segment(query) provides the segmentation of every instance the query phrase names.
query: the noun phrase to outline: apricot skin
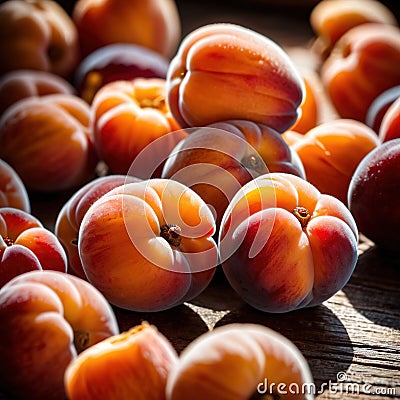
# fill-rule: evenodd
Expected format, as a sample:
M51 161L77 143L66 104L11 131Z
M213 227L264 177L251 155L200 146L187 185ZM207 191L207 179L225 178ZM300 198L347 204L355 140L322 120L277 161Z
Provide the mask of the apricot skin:
M264 124L280 132L290 128L298 118L298 108L303 99L304 91L303 82L291 60L281 47L267 37L238 25L218 23L204 26L192 32L183 39L176 55L171 61L167 75L167 101L174 117L182 127L196 127L231 119L242 119Z
M0 291L0 320L2 328L0 332L0 390L15 399L50 400L58 400L65 397L64 380L64 372L70 362L76 357L78 352L110 336L117 334L119 330L115 316L110 306L99 292L85 281L64 273L53 271L32 271L19 276L7 283Z
M369 153L361 162L355 172L350 183L348 195L348 206L356 221L360 231L370 239L378 246L384 250L398 252L400 225L400 208L398 207L400 170L400 139L394 139L384 143Z
M54 94L37 98L31 97L19 100L7 109L0 119L0 157L10 164L18 173L28 190L43 192L57 192L77 187L85 183L94 176L97 157L89 127L89 119L90 109L86 102L74 95L68 94Z
M17 173L9 164L4 161L0 159L0 207L9 207L18 208L24 211L29 213L31 208L29 196L24 184L21 179Z
M262 311L280 313L317 305L331 297L347 283L356 265L357 255L358 230L353 217L345 205L334 197L320 193L315 187L305 180L290 174L278 173L269 173L256 178L241 188L231 202L224 215L218 240L223 271L232 287L248 304ZM300 218L303 211L304 218Z
M337 119L321 124L312 129L292 145L293 150L298 154L304 167L307 180L315 186L320 192L331 195L336 197L344 203L347 203L347 193L349 184L352 176L360 161L372 150L379 145L379 140L375 132L370 128L361 122L349 119Z
M166 392L167 400L202 399L225 400L246 400L252 398L259 398L260 394L271 395L276 395L277 384L288 385L292 383L301 386L305 383L312 383L313 379L306 361L294 344L276 332L262 325L250 324L229 324L202 335L192 342L181 354L179 360L172 369L168 379ZM299 393L295 395L281 396L290 399L313 399L313 395ZM269 389L275 386L272 393Z
M400 84L400 70L398 66L400 62L400 28L389 25L368 23L358 26L350 30L337 42L330 55L323 64L321 68L321 79L334 106L340 117L354 119L364 122L369 108L375 98L388 89Z
M158 331L156 327L143 322L141 325L132 328L128 331L111 337L91 347L80 354L67 368L64 379L68 398L72 400L95 400L99 399L108 400L128 400L132 399L143 400L165 400L165 388L168 374L178 360L178 355L169 340Z

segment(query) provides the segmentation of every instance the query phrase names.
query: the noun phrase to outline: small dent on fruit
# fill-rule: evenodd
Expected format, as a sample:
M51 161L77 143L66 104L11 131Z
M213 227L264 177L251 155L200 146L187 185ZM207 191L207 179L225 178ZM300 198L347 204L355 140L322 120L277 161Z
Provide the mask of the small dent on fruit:
M292 213L294 214L294 215L299 221L303 229L304 228L305 228L311 218L311 216L308 211L305 207L298 206L296 207L295 207Z
M74 333L74 344L78 354L90 346L90 333L87 331L79 330L75 330Z
M180 245L182 237L181 236L181 229L179 226L172 224L166 224L160 227L160 236L164 238L171 246L177 247Z
M71 244L75 246L78 246L78 238L75 238L71 240Z

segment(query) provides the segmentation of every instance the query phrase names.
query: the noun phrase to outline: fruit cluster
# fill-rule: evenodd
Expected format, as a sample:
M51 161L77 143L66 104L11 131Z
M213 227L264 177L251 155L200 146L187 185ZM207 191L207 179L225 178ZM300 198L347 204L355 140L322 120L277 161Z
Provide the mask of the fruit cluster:
M0 391L18 399L129 399L253 399L264 380L281 385L313 383L306 361L291 342L262 326L239 324L218 328L194 341L180 356L158 329L145 323L120 334L113 307L140 312L162 311L192 300L208 287L218 267L244 301L260 311L279 313L319 305L347 285L357 262L357 245L361 232L386 251L398 251L400 224L399 192L400 154L400 30L391 11L376 0L322 0L311 12L310 23L316 35L313 45L305 50L317 63L305 68L280 45L259 32L229 22L201 26L181 39L179 12L173 0L77 0L71 16L53 0L10 0L0 5L0 54L7 54L0 67ZM58 213L53 233L31 214L30 193L74 192ZM291 397L312 399L312 392ZM281 395L273 390L266 395Z

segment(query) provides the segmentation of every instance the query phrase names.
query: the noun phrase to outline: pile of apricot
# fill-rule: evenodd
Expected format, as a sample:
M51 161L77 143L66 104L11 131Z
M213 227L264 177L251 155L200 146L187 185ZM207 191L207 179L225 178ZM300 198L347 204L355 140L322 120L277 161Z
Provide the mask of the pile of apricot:
M245 399L288 394L276 391L312 384L313 379L305 359L289 340L261 325L233 324L200 336L179 356L168 338L147 322L120 333L114 309L141 312L161 312L196 298L209 286L218 267L243 301L263 312L283 313L320 304L345 287L357 263L357 244L362 233L383 249L395 254L400 237L399 187L400 169L400 30L393 12L376 0L321 0L310 13L310 24L316 39L304 50L316 62L304 68L290 51L260 32L231 23L215 23L199 27L182 38L179 12L173 0L78 0L70 15L53 0L9 0L0 5L0 54L7 54L0 67L0 391L16 399L207 399ZM50 231L31 212L31 193L69 195ZM313 399L313 393L289 393L296 398Z

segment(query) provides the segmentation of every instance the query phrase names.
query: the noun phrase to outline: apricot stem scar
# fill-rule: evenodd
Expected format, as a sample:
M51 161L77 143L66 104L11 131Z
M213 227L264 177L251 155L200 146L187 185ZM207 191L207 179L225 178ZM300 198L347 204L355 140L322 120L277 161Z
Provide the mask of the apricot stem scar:
M2 238L4 242L7 246L12 246L14 243L12 239L7 236L2 236Z
M84 350L89 346L90 340L90 334L88 331L76 330L74 332L74 344L78 354Z
M306 227L308 223L311 218L311 216L306 208L299 206L298 206L294 208L293 212L294 216L298 219L302 227L302 228Z
M171 245L175 247L177 247L180 245L182 237L181 236L181 229L179 226L172 224L166 224L160 227L160 236L164 238Z

